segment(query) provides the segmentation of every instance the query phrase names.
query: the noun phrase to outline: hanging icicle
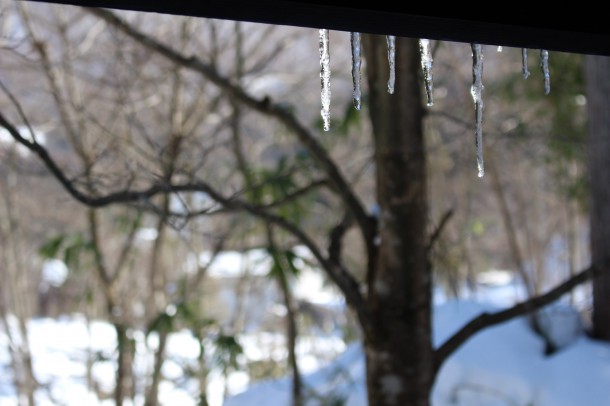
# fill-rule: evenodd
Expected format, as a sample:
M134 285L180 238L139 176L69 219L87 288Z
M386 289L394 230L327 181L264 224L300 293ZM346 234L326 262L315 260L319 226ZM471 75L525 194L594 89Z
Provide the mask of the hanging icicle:
M433 81L432 70L433 60L431 51L430 47L430 43L428 39L420 39L419 42L421 58L421 63L425 85L425 87L427 98L427 105L432 106L434 102L433 99Z
M353 101L354 107L358 110L360 110L361 106L361 50L360 33L354 32L350 34L351 38L352 60L352 68L353 90Z
M389 71L389 77L387 85L387 89L388 93L393 94L395 85L395 36L388 35L386 36L387 42L388 51Z
M527 52L527 48L522 48L522 70L523 78L526 79L529 77L530 73L528 69L528 62L527 57L528 59Z
M322 105L321 114L323 122L324 131L329 131L330 127L330 101L331 97L330 84L330 66L329 43L329 30L325 29L319 29L319 47L321 71L320 75L321 81L321 101Z
M473 60L472 74L473 76L473 84L471 88L471 93L475 106L475 115L476 119L475 128L475 141L478 172L478 176L483 178L484 174L483 147L482 142L482 128L483 106L482 90L483 90L482 78L483 72L483 61L482 48L480 44L471 44Z
M546 95L550 94L550 80L549 63L548 58L549 60L549 55L547 50L541 50L540 52L541 62L540 64L541 68L544 78L544 92Z

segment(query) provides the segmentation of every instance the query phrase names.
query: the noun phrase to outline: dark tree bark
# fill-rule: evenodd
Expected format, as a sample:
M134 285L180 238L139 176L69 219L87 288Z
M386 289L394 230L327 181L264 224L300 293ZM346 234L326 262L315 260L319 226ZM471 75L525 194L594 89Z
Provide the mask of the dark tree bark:
M585 68L586 74L589 121L588 148L588 158L591 194L590 221L590 231L592 263L603 268L602 275L593 281L593 335L600 339L610 341L610 268L607 264L610 259L610 58L597 56L587 56Z
M378 36L366 36L364 42L369 88L369 104L374 136L377 185L377 199L380 209L378 232L379 246L374 268L368 277L368 303L371 319L371 328L365 331L368 400L370 405L399 405L428 406L434 366L431 333L431 274L427 258L427 201L425 157L422 122L424 115L418 78L419 68L419 48L417 39L397 38L396 49L396 77L395 94L391 95L387 93L388 65L386 38Z

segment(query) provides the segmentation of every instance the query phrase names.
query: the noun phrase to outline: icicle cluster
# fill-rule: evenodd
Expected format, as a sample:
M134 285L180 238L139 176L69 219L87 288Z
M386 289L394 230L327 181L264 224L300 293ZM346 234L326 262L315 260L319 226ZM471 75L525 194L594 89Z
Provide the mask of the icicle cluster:
M473 61L472 73L473 77L473 84L471 88L471 93L475 106L475 141L478 172L478 176L483 178L484 172L482 133L483 103L482 94L483 86L482 82L483 68L483 61L482 48L480 44L471 44Z
M432 106L434 102L433 97L433 81L432 70L433 60L431 51L430 47L430 43L428 39L420 39L419 42L421 58L421 63L425 85L426 92L427 98L427 105Z
M542 50L540 51L541 63L541 69L543 74L544 80L544 91L546 95L550 94L550 80L549 63L548 58L549 60L549 55L547 50Z
M329 29L319 29L319 46L321 70L320 74L321 82L321 99L322 107L321 114L323 122L324 131L330 131L330 101L331 97L330 84L330 65L329 42Z
M483 110L484 105L482 96L483 88L482 78L483 72L483 62L482 45L471 43L473 62L472 71L473 81L471 92L475 107L475 141L478 176L483 177L484 173L483 146L482 142ZM330 80L329 29L319 29L319 38L321 94L323 126L325 131L330 131L330 101L331 97ZM360 32L350 33L352 57L353 103L357 110L361 110L361 75L362 57ZM432 106L434 102L433 97L433 77L432 73L433 61L429 39L420 39L419 44L422 70L427 98L427 105ZM387 92L393 95L395 88L395 66L396 40L395 36L386 35L389 69L389 78L387 84ZM550 94L549 54L547 50L540 50L540 64L544 79L544 88L545 94ZM528 68L527 49L522 47L522 74L526 80L530 74ZM503 47L498 46L497 51L502 53Z
M395 85L395 36L389 35L387 37L386 35L388 52L389 70L389 77L387 85L387 89L388 93L393 94Z
M353 101L354 107L359 111L361 107L361 88L360 84L361 80L361 50L360 33L352 32L351 35L352 65L353 93Z
M528 69L527 52L527 48L522 48L522 72L524 79L527 79L529 77L530 73Z

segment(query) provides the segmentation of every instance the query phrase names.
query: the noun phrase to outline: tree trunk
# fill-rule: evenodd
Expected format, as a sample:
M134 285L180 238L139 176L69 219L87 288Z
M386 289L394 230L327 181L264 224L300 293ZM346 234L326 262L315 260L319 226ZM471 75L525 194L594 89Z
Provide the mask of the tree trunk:
M115 323L114 325L117 336L117 348L118 356L116 376L116 385L114 393L115 401L115 406L122 406L126 396L130 396L129 390L133 387L132 378L133 380L132 367L132 355L133 351L131 342L127 335L127 328L119 323Z
M276 278L283 295L284 304L286 308L286 331L289 367L292 373L292 406L302 406L302 387L301 376L297 361L296 348L298 332L297 327L294 302L286 276L282 271Z
M610 258L610 116L610 58L598 56L587 56L585 68L586 74L589 121L588 148L588 158L591 194L590 221L590 233L593 264L600 266L607 265ZM604 273L593 281L593 335L600 339L610 341L610 268L606 267Z
M370 405L392 405L427 406L433 378L433 356L431 336L431 274L427 258L427 201L425 156L422 123L424 114L418 80L419 66L419 52L418 41L414 39L396 38L396 76L395 95L387 94L388 63L385 37L367 35L364 39L364 50L367 62L370 112L374 133L377 186L377 199L380 209L378 251L374 269L368 276L368 303L372 324L365 332L368 401Z
M20 203L18 199L17 181L17 169L15 165L15 150L11 149L8 154L8 170L1 179L5 210L0 219L0 235L5 236L6 243L2 247L7 250L3 255L2 265L4 265L3 282L9 286L11 305L5 306L16 315L19 340L11 355L19 368L13 371L19 383L16 389L21 390L20 397L23 396L29 406L34 406L34 393L38 385L34 375L28 335L27 320L32 316L30 287L31 283L29 279L30 270L26 258L26 252L22 246L23 238L19 215ZM7 334L10 335L7 323Z
M159 386L162 378L161 369L165 359L165 353L167 345L168 332L164 330L158 332L159 336L159 345L154 356L154 363L152 375L152 380L146 397L145 406L158 406L158 400Z

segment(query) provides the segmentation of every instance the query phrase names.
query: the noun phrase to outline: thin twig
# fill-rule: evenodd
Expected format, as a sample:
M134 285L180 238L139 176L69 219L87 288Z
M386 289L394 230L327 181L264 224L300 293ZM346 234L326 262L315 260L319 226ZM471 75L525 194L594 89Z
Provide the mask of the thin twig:
M438 225L434 230L429 239L429 242L425 252L429 253L430 252L447 224L452 217L454 213L454 209L448 209L443 215Z

